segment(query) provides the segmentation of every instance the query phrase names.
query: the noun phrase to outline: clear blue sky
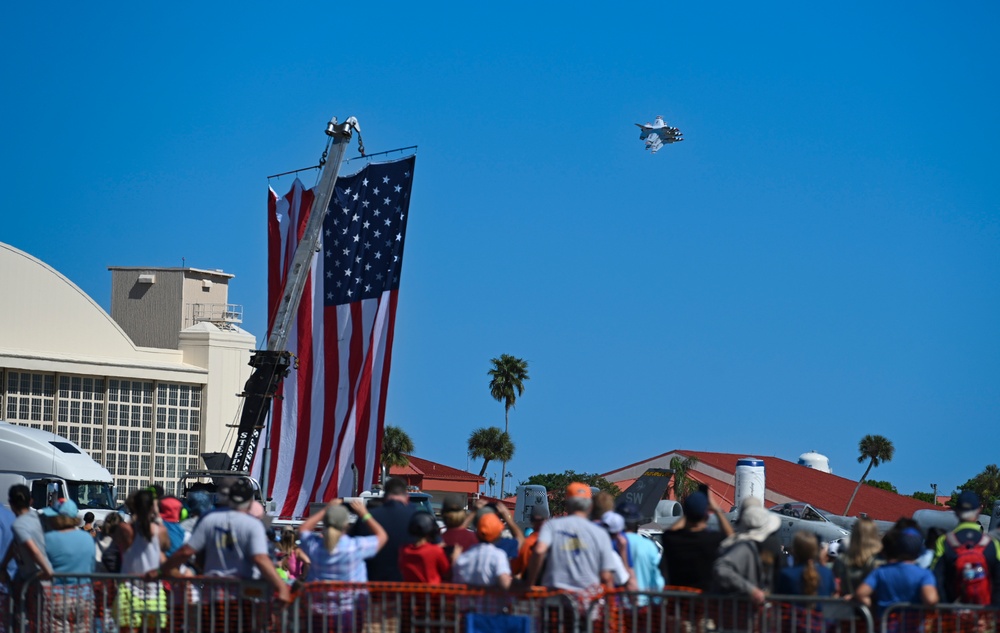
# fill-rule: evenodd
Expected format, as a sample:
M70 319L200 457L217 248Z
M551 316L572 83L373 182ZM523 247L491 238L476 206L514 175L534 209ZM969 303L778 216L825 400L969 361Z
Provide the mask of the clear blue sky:
M245 305L246 329L264 337L266 175L316 163L330 115L359 117L369 152L419 144L386 420L411 434L420 456L465 468L465 440L474 427L503 424L503 408L487 395L488 359L507 352L529 360L531 378L510 419L518 454L509 468L517 478L568 469L600 473L676 448L795 458L813 448L830 456L835 473L858 479L857 441L868 432L893 439L897 457L871 474L907 492L954 488L1000 458L1000 215L997 147L1000 143L1000 9L995 2L938 2L578 4L568 11L543 4L316 3L281 6L249 3L70 5L15 3L0 27L4 197L1 239L46 261L108 307L111 265L217 267L234 274L229 300ZM683 130L687 141L648 155L634 126L659 114Z

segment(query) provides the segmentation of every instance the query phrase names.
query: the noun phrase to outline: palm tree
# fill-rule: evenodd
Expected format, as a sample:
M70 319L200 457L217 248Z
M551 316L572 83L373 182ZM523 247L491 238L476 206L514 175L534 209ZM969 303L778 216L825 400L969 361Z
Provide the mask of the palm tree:
M524 389L524 382L529 379L527 361L508 354L503 354L498 358L491 359L492 367L488 372L490 379L489 385L491 396L499 402L503 402L505 407L505 423L504 432L509 434L509 411L514 405ZM503 497L507 460L504 458L500 482L500 497Z
M884 436L867 434L861 439L858 446L859 455L857 460L859 464L869 460L868 465L857 485L844 511L844 515L848 515L850 508L857 493L872 468L889 461L893 458L895 449L891 441Z
M682 502L689 495L697 490L698 483L688 476L688 472L699 462L698 458L692 456L683 458L676 456L670 460L669 468L673 471L673 488L675 499Z
M509 461L514 456L515 448L508 434L497 427L477 428L468 438L468 452L472 458L483 458L484 462L478 476L484 476L490 462L496 460Z
M386 425L384 430L380 460L383 472L383 481L386 477L389 468L406 466L409 462L407 455L412 454L414 450L414 443L405 431L396 426Z

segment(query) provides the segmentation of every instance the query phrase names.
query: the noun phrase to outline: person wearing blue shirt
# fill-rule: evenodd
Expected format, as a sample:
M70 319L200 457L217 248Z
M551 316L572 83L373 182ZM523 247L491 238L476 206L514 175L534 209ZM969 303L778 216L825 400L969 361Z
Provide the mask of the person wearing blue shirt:
M52 580L53 588L48 600L44 602L45 610L44 617L50 631L90 631L93 614L93 596L89 574L95 573L96 547L94 539L86 532L79 529L78 509L76 503L70 499L62 499L53 507L44 508L43 514L50 518L51 531L46 534L46 551L54 574L60 574ZM80 576L65 576L61 574L82 574Z
M919 567L914 562L923 550L923 537L916 528L908 527L902 529L894 528L887 533L885 539L885 553L889 562L873 571L857 589L855 596L862 603L869 606L875 601L878 618L888 606L898 603L924 604L930 606L938 602L939 596L934 575L930 570Z
M776 586L776 593L787 595L801 595L830 596L834 594L835 582L833 572L819 562L819 543L815 534L806 530L801 530L795 533L792 544L793 566L781 569Z
M5 505L0 502L0 552L5 554L13 541L13 536L12 525L17 516ZM6 569L7 574L9 578L15 578L17 567L16 561L11 557ZM0 593L6 593L6 584L0 584Z
M665 585L664 579L660 569L661 554L655 544L649 539L637 534L641 518L637 506L631 503L621 503L616 508L617 512L623 517L625 525L624 535L628 546L628 565L633 571L636 580L637 590L643 592L654 591L662 591ZM648 596L639 596L637 600L638 606L642 607L647 605L649 600Z

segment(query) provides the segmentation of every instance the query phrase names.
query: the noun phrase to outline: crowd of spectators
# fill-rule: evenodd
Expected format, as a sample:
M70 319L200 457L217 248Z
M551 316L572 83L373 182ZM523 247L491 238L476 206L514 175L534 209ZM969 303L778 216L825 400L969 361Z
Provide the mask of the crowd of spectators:
M635 504L617 504L607 493L595 496L586 484L572 482L565 491L565 516L552 517L538 507L525 536L503 503L468 506L464 495L447 495L442 504L443 531L435 516L409 503L405 481L389 479L379 504L334 500L296 527L272 526L247 479L236 479L222 483L215 501L205 491L193 491L183 501L155 487L134 491L126 500L127 514L112 513L99 523L90 512L80 520L73 500L57 500L40 513L32 509L29 489L13 485L8 493L9 511L0 507L0 545L3 549L0 583L15 598L24 584L39 579L64 588L50 617L82 612L95 596L86 588L92 573L122 574L113 609L120 625L139 626L138 614L165 613L172 598L164 593L164 579L196 576L266 581L278 603L289 603L292 589L307 582L401 582L430 584L455 583L501 590L537 586L583 593L610 587L652 593L668 587L686 587L712 593L744 596L758 605L774 594L846 598L881 609L895 602L932 604L968 600L970 594L955 573L957 558L974 545L984 551L985 603L1000 607L1000 546L973 521L980 508L975 494L963 493L956 508L961 523L951 533L923 535L912 520L902 519L882 537L871 520L857 520L847 545L822 543L810 532L798 532L787 552L778 539L779 516L752 498L740 508L735 527L703 491L688 495L683 503L684 517L655 540L639 534L641 518ZM365 592L333 592L310 605L313 618L345 617L364 600ZM236 612L251 620L259 603L219 587L201 598L239 602Z

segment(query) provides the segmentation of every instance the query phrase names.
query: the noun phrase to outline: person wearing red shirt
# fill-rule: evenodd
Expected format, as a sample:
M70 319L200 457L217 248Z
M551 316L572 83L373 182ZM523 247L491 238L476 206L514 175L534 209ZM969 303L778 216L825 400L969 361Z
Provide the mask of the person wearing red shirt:
M476 515L466 511L467 504L465 496L457 493L445 495L442 506L442 519L446 528L442 535L442 540L448 554L457 547L462 551L467 550L479 543L475 533L469 527Z
M451 564L442 546L430 542L438 536L438 527L434 516L427 512L419 511L411 517L408 528L409 534L414 537L415 542L401 547L399 555L399 566L404 582L410 582L436 585L450 580Z

